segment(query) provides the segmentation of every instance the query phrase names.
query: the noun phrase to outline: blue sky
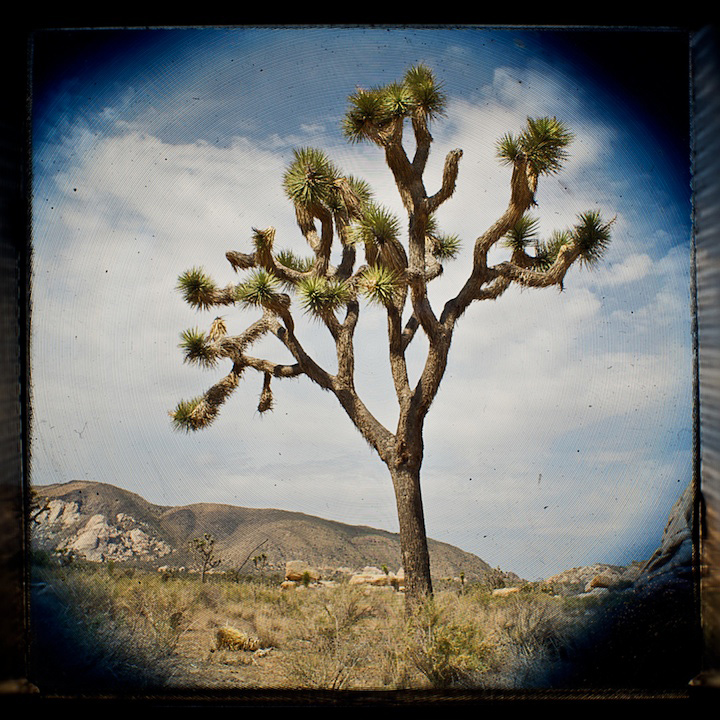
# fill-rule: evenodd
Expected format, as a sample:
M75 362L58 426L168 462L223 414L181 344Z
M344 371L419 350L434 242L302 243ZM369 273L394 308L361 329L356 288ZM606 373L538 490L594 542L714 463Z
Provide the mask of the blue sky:
M181 330L208 326L218 312L195 313L174 290L179 273L201 264L222 284L239 281L223 255L230 249L248 251L252 227L277 227L277 246L304 251L281 181L294 147L320 147L346 172L366 178L384 204L401 212L397 193L377 147L347 144L339 126L353 90L398 80L409 66L422 61L433 69L448 95L447 115L433 126L434 144L426 178L429 189L438 186L444 155L456 146L463 149L457 192L437 216L444 231L461 236L464 252L431 287L438 306L463 284L473 241L501 213L507 203L509 171L494 159L494 142L507 131L519 131L527 115L556 115L577 135L563 173L540 182L537 213L543 234L571 225L578 213L592 208L617 218L610 252L598 270L572 269L563 291L508 291L499 302L474 305L459 323L444 384L427 420L423 487L428 534L531 579L595 561L623 563L646 558L658 543L670 507L691 477L690 197L682 123L682 89L660 75L634 85L644 66L632 55L606 66L582 48L607 44L627 53L627 36L468 28L316 28L306 27L41 33L37 36L33 128L32 482L39 484L84 479L114 483L161 505L206 501L295 510L354 524L397 530L390 478L331 397L304 379L275 384L275 412L261 418L256 410L262 380L248 373L213 427L193 435L173 433L168 415L179 399L199 395L224 373L184 366L178 344ZM359 333L358 388L377 417L392 427L395 416L381 313L366 307ZM307 348L332 370L335 351L316 325L300 320ZM670 35L652 32L642 38L656 54L672 64ZM222 311L232 333L254 320L247 309ZM644 91L665 82L664 105L648 104ZM269 341L261 349L275 361L289 359Z

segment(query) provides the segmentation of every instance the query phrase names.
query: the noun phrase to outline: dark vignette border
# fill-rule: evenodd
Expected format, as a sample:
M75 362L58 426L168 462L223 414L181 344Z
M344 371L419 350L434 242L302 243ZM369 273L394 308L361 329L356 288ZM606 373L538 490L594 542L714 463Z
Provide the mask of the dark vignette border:
M470 693L383 694L281 693L249 693L242 697L211 695L168 698L139 698L133 701L178 709L210 703L219 708L254 705L277 706L318 706L431 705L442 703L479 706L510 700L533 706L562 701L566 707L591 701L647 706L670 701L704 700L720 686L720 316L720 118L720 29L714 25L687 26L691 47L694 220L696 372L695 383L695 470L703 491L698 497L699 522L697 544L700 551L701 589L701 612L704 636L703 672L683 696L625 698L611 692L585 696L581 693L496 693L483 697ZM31 255L27 163L27 68L29 64L29 27L15 27L4 30L2 55L5 72L4 111L0 116L0 432L0 649L0 701L41 702L27 681L25 529L26 483L30 462L27 439L31 421L29 362L29 306ZM82 22L69 22L69 26L88 26ZM107 22L102 25L117 26L123 23ZM94 698L85 702L108 702ZM108 699L116 706L118 698Z

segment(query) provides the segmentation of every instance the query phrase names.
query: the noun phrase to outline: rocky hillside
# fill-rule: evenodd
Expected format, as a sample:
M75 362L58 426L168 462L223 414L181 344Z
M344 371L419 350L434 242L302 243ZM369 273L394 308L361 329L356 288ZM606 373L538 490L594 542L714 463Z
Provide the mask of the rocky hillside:
M216 551L222 562L218 569L251 571L255 568L250 559L263 553L267 559L264 572L283 573L287 561L302 560L325 571L354 571L370 565L398 569L402 561L398 534L363 526L353 526L299 513L272 509L256 509L209 503L172 507L153 505L138 495L108 484L74 481L69 483L36 487L37 501L32 520L32 538L35 549L54 552L72 553L91 561L141 562L149 566L190 567L193 563L187 552L187 541L210 532L216 539ZM483 560L446 543L429 540L433 573L438 577L458 577L462 572L468 581L483 580L494 571ZM520 581L516 576L506 573L509 582Z
M644 562L636 562L626 567L600 563L588 566L573 568L548 578L543 582L559 594L603 593L608 591L627 590L650 592L660 589L665 592L670 588L692 588L694 580L693 548L694 498L693 486L690 482L673 506L664 530L660 545L650 558Z

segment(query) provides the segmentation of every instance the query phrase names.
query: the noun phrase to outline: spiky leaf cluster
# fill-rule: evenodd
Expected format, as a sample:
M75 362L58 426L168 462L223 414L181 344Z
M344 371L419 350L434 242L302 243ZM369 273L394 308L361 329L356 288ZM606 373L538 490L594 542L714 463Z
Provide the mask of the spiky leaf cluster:
M520 134L516 136L511 133L504 135L497 144L497 154L505 163L512 164L523 154L537 176L557 173L561 168L563 163L568 157L567 148L573 139L573 135L565 124L553 117L528 118L525 127Z
M203 401L202 396L187 400L181 400L174 411L170 413L173 427L176 430L188 432L200 429L206 424L201 420L196 411Z
M333 164L322 151L314 148L302 148L294 151L294 159L286 171L283 178L283 186L287 196L295 205L306 208L331 207L337 204L337 190L336 181L339 177L339 173Z
M609 247L611 235L610 230L614 221L604 222L598 211L587 211L579 216L579 223L575 225L571 232L572 238L580 251L580 264L588 267L593 266L600 262Z
M349 174L346 178L349 185L359 202L363 207L372 201L373 193L372 189L369 183L361 178L357 178Z
M395 120L413 117L421 117L426 120L433 119L443 113L446 103L446 98L432 72L422 64L407 70L402 82L395 82L368 90L360 89L349 97L350 106L343 121L343 130L346 137L353 142L373 140Z
M185 301L192 306L202 310L209 308L213 303L216 297L217 289L215 284L202 268L195 267L181 274L178 280L177 289L182 295Z
M205 334L197 328L185 330L181 335L181 342L178 346L184 351L185 357L185 362L198 365L205 368L209 368L214 367L217 363L217 355L215 351L211 346Z
M532 243L536 242L538 237L539 219L525 213L518 221L507 233L503 245L514 250L523 250Z
M372 302L380 304L386 307L395 304L397 300L401 297L404 286L402 281L396 273L389 268L382 265L374 265L366 269L359 278L359 287L362 293Z
M282 250L275 257L278 263L287 268L300 272L307 272L312 269L314 263L314 259L309 257L301 257L288 250Z
M549 240L538 242L536 255L533 262L534 267L539 270L546 270L551 267L557 258L560 249L570 241L570 234L566 231L556 231L551 234Z
M461 248L461 239L456 235L438 235L432 235L432 253L435 258L441 261L445 261L455 259L459 253Z
M333 314L340 308L346 304L350 298L350 291L345 282L334 280L329 280L324 277L312 275L301 280L297 286L297 291L300 297L303 308L310 314L321 317Z
M431 120L443 115L447 100L440 83L438 83L430 69L423 65L411 67L405 74L404 83L411 93L415 103L415 108Z
M236 293L236 299L246 305L258 306L273 310L287 306L288 302L287 296L279 292L280 284L275 276L263 269L258 269L243 283L237 286Z
M398 239L401 227L399 219L389 210L382 206L372 203L368 203L361 217L353 227L352 237L355 242L381 246L394 241Z

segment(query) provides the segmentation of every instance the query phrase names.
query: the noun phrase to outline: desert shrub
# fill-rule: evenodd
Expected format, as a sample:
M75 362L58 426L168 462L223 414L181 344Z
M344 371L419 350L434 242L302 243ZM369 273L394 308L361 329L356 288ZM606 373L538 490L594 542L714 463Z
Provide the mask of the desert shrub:
M259 639L242 631L230 626L225 626L217 629L216 634L216 643L218 649L225 649L235 651L255 651L261 649L261 644Z
M489 661L493 652L492 644L485 639L477 617L467 612L468 607L460 596L445 593L425 603L418 615L409 624L405 654L408 662L424 676L433 688L441 688L477 686L480 675L487 670Z
M299 612L294 619L289 635L285 640L285 647L290 651L286 656L284 670L287 685L295 687L320 688L337 690L379 687L386 686L381 678L396 675L388 667L391 643L389 636L395 620L402 622L402 598L390 590L364 590L346 585L328 588L312 588L307 591L286 593L299 599Z

